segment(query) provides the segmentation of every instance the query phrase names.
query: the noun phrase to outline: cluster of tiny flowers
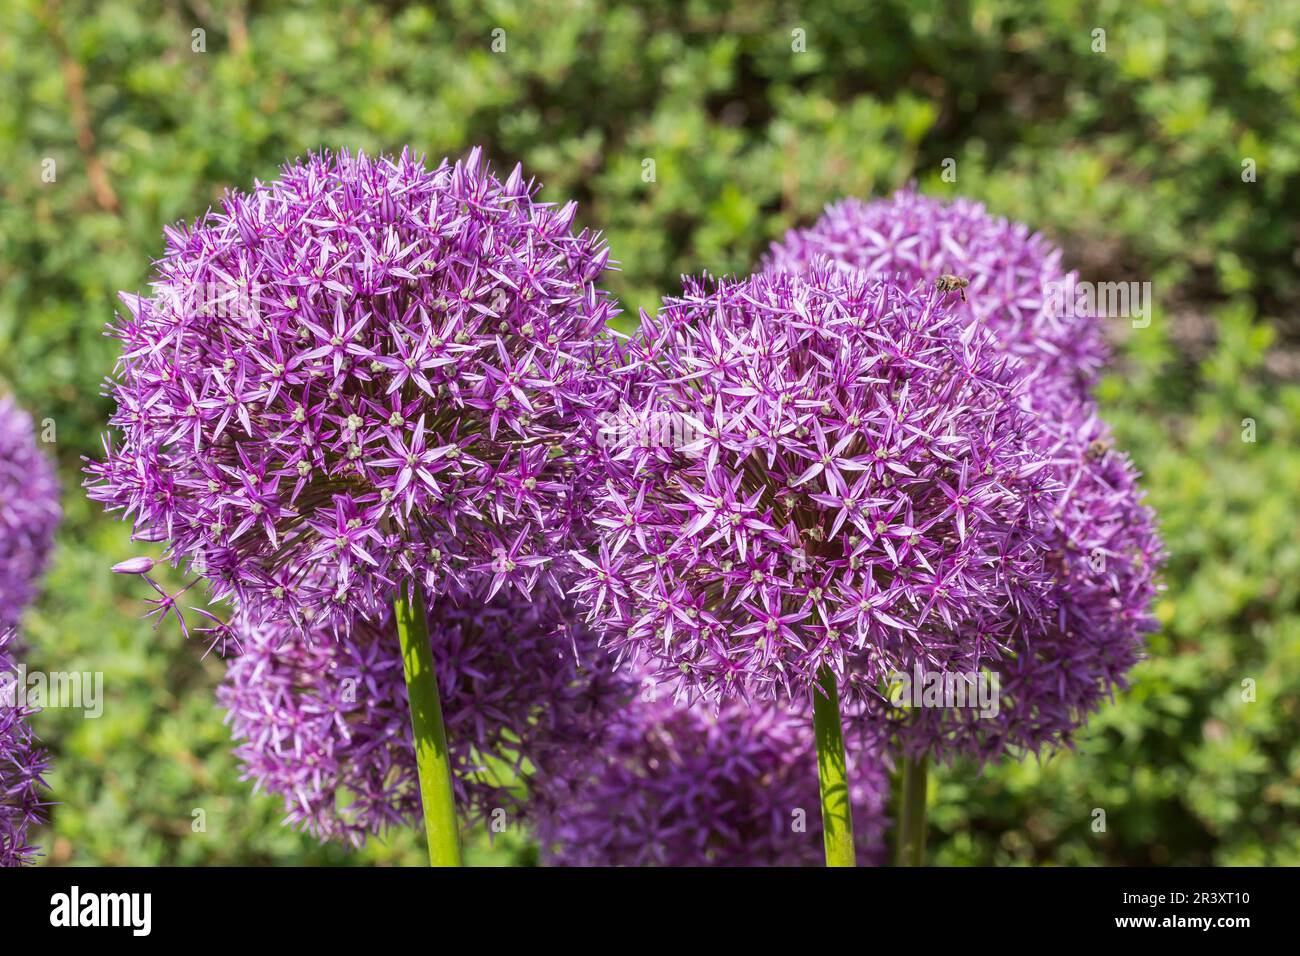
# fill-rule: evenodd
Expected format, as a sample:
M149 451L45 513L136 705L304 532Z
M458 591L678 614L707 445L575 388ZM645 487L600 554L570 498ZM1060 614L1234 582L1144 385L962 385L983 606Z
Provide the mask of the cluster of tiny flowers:
M19 647L14 627L34 592L34 583L46 564L60 516L57 481L51 462L39 451L31 419L8 397L0 398L0 868L31 863L39 850L28 842L27 830L43 821L45 804L41 798L48 762L28 723L36 710L19 703L18 668L13 656Z
M1109 431L1088 403L1056 420L1042 421L1038 447L1060 486L1041 529L1051 581L1049 614L1044 628L1024 632L1008 653L996 653L984 662L985 676L997 674L997 705L990 714L976 706L972 688L966 706L906 707L901 710L877 696L858 695L864 705L848 719L874 741L885 726L895 730L899 748L910 758L928 753L942 759L960 754L986 761L1068 743L1074 732L1116 687L1126 687L1126 674L1142 656L1145 638L1156 626L1150 607L1157 590L1155 574L1164 557L1151 509L1144 505L1135 469L1127 456L1115 449Z
M606 745L573 768L562 794L538 823L537 834L546 864L582 866L755 866L760 865L813 866L823 861L823 848L816 758L810 714L780 706L732 702L720 708L679 706L667 697L647 700L640 695L610 723ZM888 778L876 754L859 751L850 755L850 793L859 863L882 863Z
M973 664L998 677L1000 694L996 715L971 707L921 707L901 712L879 695L860 693L850 721L874 738L887 723L907 756L964 754L986 760L1063 743L1124 677L1142 653L1144 638L1156 626L1149 611L1163 554L1151 511L1143 504L1135 467L1114 445L1089 395L1107 353L1096 316L1061 312L1062 300L1053 291L1073 288L1072 278L1062 271L1059 251L1023 225L989 215L982 205L961 199L948 202L904 190L889 199L865 203L850 198L833 205L812 228L792 232L772 249L767 265L773 271L815 272L826 259L864 275L896 275L932 285L947 273L969 281L954 309L971 323L989 329L998 350L1021 361L1021 404L1034 413L1027 437L1034 458L1043 463L1048 491L1046 506L1037 512L1037 533L1050 583L1043 613L1018 629L1016 637ZM900 670L915 683L915 662ZM850 682L865 683L860 674L849 674Z
M877 276L893 276L932 283L947 274L969 281L957 310L970 321L979 323L991 330L1009 353L1024 361L1029 380L1042 379L1033 389L1036 397L1082 398L1095 381L1108 354L1098 319L1066 308L1064 296L1074 289L1074 276L1063 271L1060 250L1023 224L991 215L982 204L960 198L948 201L904 189L887 199L865 202L850 197L830 206L811 228L792 231L771 249L766 268L802 272L820 257Z
M1035 530L1049 488L1026 441L1034 420L1021 406L1014 366L983 330L964 321L932 287L875 279L817 263L805 276L772 271L741 281L687 282L684 297L668 299L627 346L620 415L673 417L689 424L683 443L613 442L606 447L605 482L594 521L606 534L598 552L580 556L584 572L576 591L613 650L663 679L680 678L693 696L805 699L820 669L828 666L852 690L882 685L894 669L920 659L929 667L976 666L1027 629L1040 630L1050 575Z
M608 377L600 367L601 335L615 308L595 283L608 263L600 234L572 231L575 207L536 202L536 186L517 168L503 183L475 149L462 161L430 169L406 151L397 159L324 153L284 168L280 179L228 198L194 225L171 227L150 296L122 295L128 311L113 330L123 349L111 390L120 441L89 467L89 495L133 521L137 539L166 541L168 557L208 579L215 599L233 599L249 617L340 629L387 606L397 581L414 579L434 595L456 587L490 595L503 588L526 593L553 579L580 514L583 443L572 439L597 416Z
M16 626L20 613L33 596L33 586L46 564L60 515L57 481L51 463L38 449L31 418L7 396L0 399L0 629Z
M287 821L322 839L362 845L367 835L419 822L419 788L400 646L394 626L382 615L374 622L358 622L346 636L317 631L304 640L288 626L236 618L232 625L245 651L231 662L217 697L227 714L245 777L284 799ZM452 762L458 808L463 822L481 820L503 810L511 824L527 817L529 809L515 784L534 772L561 775L567 761L596 747L607 714L622 705L626 688L598 663L601 654L587 630L568 626L571 617L548 591L530 600L505 592L486 603L460 595L446 595L429 606L429 630Z
M28 841L28 829L44 821L46 803L40 798L45 785L43 775L49 770L46 756L33 735L28 719L36 710L19 703L16 684L17 668L11 656L16 639L14 630L0 627L0 867L13 867L31 863L40 851Z

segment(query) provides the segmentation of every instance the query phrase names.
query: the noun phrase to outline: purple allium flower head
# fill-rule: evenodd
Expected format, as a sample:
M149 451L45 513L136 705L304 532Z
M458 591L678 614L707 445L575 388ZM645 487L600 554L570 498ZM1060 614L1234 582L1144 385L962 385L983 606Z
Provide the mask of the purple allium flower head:
M963 293L965 301L954 305L959 314L990 329L1008 352L1027 362L1027 374L1042 381L1032 390L1039 401L1054 392L1069 400L1084 398L1108 355L1098 318L1067 307L1066 297L1074 288L1074 276L1063 271L1060 250L1023 224L991 215L982 204L961 198L949 201L923 195L908 187L886 199L864 202L850 197L830 206L811 228L791 231L769 254L766 268L800 272L821 256L876 276L895 276L932 283L945 273L970 280Z
M35 582L45 567L60 516L57 482L52 464L38 448L31 418L8 397L0 397L0 630L16 625L22 609L32 599Z
M16 640L14 630L0 627L0 867L20 866L32 862L40 850L28 842L28 829L44 821L46 804L41 797L48 765L45 752L39 745L31 730L28 718L37 711L22 701L18 684L18 669L10 655Z
M1049 613L1041 627L1023 628L1005 648L992 648L982 664L986 676L997 675L995 705L989 713L977 705L897 708L924 699L925 674L918 686L916 669L900 669L907 679L892 689L897 695L891 703L869 692L855 695L862 705L847 720L874 742L886 727L895 731L898 747L910 758L928 753L941 759L962 754L986 761L1068 743L1076 730L1116 687L1126 686L1126 672L1141 658L1146 634L1157 627L1150 607L1157 590L1155 575L1164 558L1152 511L1144 505L1136 471L1128 457L1116 450L1110 432L1089 403L1060 411L1061 419L1040 419L1035 451L1047 462L1057 488L1040 529L1050 574ZM963 690L973 702L975 686Z
M1036 413L1027 437L1035 458L1043 463L1049 491L1037 527L1050 584L1041 615L1021 622L1009 640L988 645L978 660L961 667L968 675L980 667L1000 680L997 716L982 715L974 708L924 707L901 712L871 693L855 694L862 705L853 721L877 734L880 722L891 722L902 750L912 757L927 751L940 758L961 753L992 760L1009 749L1022 752L1063 743L1123 678L1141 654L1145 634L1154 629L1150 606L1162 553L1150 510L1144 506L1132 463L1116 450L1088 395L1107 354L1097 317L1062 308L1075 278L1062 269L1059 250L1021 224L992 216L981 205L962 198L948 202L905 190L870 204L849 198L831 206L813 228L794 231L772 249L767 268L800 272L820 267L823 256L865 275L893 275L932 283L942 273L968 278L964 304L950 303L967 322L989 329L999 350L1023 362L1021 404ZM917 678L915 662L899 669L911 683L894 688L907 697ZM944 670L921 660L923 671Z
M396 580L415 576L433 595L453 587L528 591L553 573L580 512L583 443L571 439L597 413L604 388L598 339L615 307L596 283L609 257L599 233L572 231L575 207L542 203L518 167L502 182L475 148L465 160L431 169L406 151L398 159L326 152L286 166L279 179L230 196L192 226L170 226L151 296L122 295L128 311L114 330L123 349L112 391L121 438L90 471L90 496L130 517L140 540L166 540L172 561L187 561L210 582L215 598L234 598L253 619L290 618L302 628L345 625L387 606Z
M580 557L586 573L576 589L611 648L663 679L679 676L693 695L805 699L820 668L829 665L850 690L882 683L895 668L918 657L935 667L983 659L1020 629L1041 624L1049 575L1035 530L1047 485L1026 441L1034 420L1020 405L1013 360L1000 353L986 331L965 321L931 285L910 286L815 264L806 276L774 272L739 281L687 282L684 297L669 299L628 346L620 417L672 423L668 442L615 434L607 443L606 481L594 521L608 533L599 553Z
M753 707L743 702L730 702L716 712L708 706L680 707L667 697L647 701L638 695L609 725L604 747L566 769L569 776L546 800L551 808L539 815L537 830L545 862L554 865L604 866L619 865L819 865L824 857L812 715L776 704ZM860 863L881 863L889 777L873 752L862 748L849 755L853 819Z
M217 698L226 709L246 778L284 799L289 821L319 837L360 845L368 834L419 821L419 789L399 640L385 612L374 622L361 622L337 638L317 630L307 642L293 636L291 627L276 623L257 625L238 617L233 624L245 651L231 662ZM539 591L532 601L505 591L486 603L448 595L430 604L428 622L462 822L470 822L503 808L513 822L527 816L528 808L513 783L535 772L558 774L573 754L591 751L609 712L622 705L627 689L599 660L603 656L587 629L567 624L573 617L549 591Z

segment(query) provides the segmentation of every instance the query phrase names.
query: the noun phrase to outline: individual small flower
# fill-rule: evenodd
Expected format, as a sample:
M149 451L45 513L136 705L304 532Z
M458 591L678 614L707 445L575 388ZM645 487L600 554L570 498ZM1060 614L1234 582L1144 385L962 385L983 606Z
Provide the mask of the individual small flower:
M234 599L252 618L290 619L301 628L344 627L388 607L396 581L413 578L432 595L454 588L527 593L552 583L580 525L585 442L572 440L596 419L605 389L600 337L615 307L596 284L609 258L600 234L572 229L576 208L543 203L518 167L502 182L475 149L464 160L428 168L408 151L395 158L324 152L285 166L279 179L228 195L218 212L166 230L167 244L149 296L122 295L127 312L113 330L123 349L111 390L119 438L89 470L89 495L133 521L137 539L166 541L166 556L206 577L215 599Z
M44 777L49 768L47 756L32 732L28 719L38 711L23 702L17 682L18 668L11 656L16 639L14 630L0 627L0 867L12 867L33 863L40 850L29 842L29 829L44 822L47 803L41 797L46 785Z
M1132 461L1114 447L1113 437L1090 403L1061 410L1061 419L1040 418L1035 447L1059 487L1043 517L1040 535L1051 574L1047 616L1020 628L1006 649L992 649L981 665L985 680L997 678L991 707L974 705L978 685L965 687L966 705L915 707L916 663L900 669L908 688L891 701L879 694L858 693L862 708L850 714L847 722L873 740L891 729L902 752L909 758L968 756L987 762L1008 754L1036 753L1068 743L1079 726L1117 689L1127 686L1127 673L1143 655L1146 635L1157 628L1150 606L1157 591L1156 574L1164 558L1152 510L1145 505Z
M952 307L968 321L987 327L1009 353L1026 362L1028 375L1043 380L1032 389L1039 398L1054 392L1071 401L1086 397L1108 355L1099 321L1067 301L1075 288L1075 275L1062 269L1060 250L1023 224L991 215L983 205L961 197L950 201L924 195L908 187L886 199L864 202L850 197L831 205L811 228L793 230L770 250L766 268L801 272L820 257L877 276L892 276L935 283L947 274L969 281Z
M16 626L20 613L34 595L34 583L45 568L60 515L57 480L49 459L38 449L31 418L8 397L0 397L0 630Z
M111 571L118 574L139 575L146 575L155 567L156 561L146 556L138 556L116 564L112 566Z
M230 625L245 649L230 664L217 696L227 715L245 778L284 800L288 821L320 838L361 845L367 836L420 820L420 798L401 654L396 631L383 613L375 622L363 622L336 638L318 629L302 641L287 623L257 624L238 616ZM621 704L628 690L603 663L593 636L584 628L570 626L571 614L549 593L541 592L532 600L504 592L486 603L465 595L444 596L430 605L428 622L462 822L481 820L501 809L512 824L526 818L530 809L519 785L535 773L559 774L573 755L593 750L609 712Z
M701 866L820 866L823 854L817 767L811 716L789 706L730 703L717 712L708 707L676 705L669 695L648 700L639 695L609 723L607 740L599 750L566 768L566 780L542 782L557 788L546 797L550 808L539 816L537 831L544 864L585 866ZM876 754L863 748L850 756L851 799L859 863L882 862L888 777Z
M978 663L1046 613L1043 602L1050 576L1035 530L1049 489L1027 440L1035 421L1022 406L1017 366L983 330L966 322L932 286L876 279L817 263L806 276L774 272L737 280L688 281L683 297L669 298L626 348L620 413L630 419L651 414L690 424L680 442L612 441L605 447L604 482L592 520L608 533L600 551L579 556L585 573L577 586L590 620L617 654L662 679L680 678L691 696L806 700L821 668L829 667L851 691L880 684L901 663L920 657L934 666Z

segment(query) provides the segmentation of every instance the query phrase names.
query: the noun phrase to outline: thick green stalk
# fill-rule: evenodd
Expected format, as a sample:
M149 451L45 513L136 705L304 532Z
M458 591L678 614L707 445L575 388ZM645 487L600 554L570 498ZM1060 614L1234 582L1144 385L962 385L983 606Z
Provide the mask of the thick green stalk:
M903 758L898 791L897 808L897 827L896 866L923 866L926 830L927 766L928 758L923 756L917 760Z
M437 682L428 635L425 605L419 584L413 583L404 584L393 605L401 646L415 746L417 767L431 866L462 866L462 856L448 749Z
M819 675L818 682L823 693L814 692L814 729L817 746L819 779L826 865L830 867L854 867L856 863L847 777L845 749L839 709L837 682L829 668L823 668Z

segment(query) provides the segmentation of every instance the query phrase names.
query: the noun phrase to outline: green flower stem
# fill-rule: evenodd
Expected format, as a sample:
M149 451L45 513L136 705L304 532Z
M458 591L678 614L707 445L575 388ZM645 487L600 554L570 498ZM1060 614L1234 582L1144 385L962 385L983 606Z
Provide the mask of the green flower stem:
M928 757L922 757L918 760L903 759L898 788L896 866L923 866L926 830L927 768Z
M852 867L856 864L846 766L845 748L842 730L836 679L829 668L824 667L817 678L822 693L814 692L814 729L817 746L819 779L826 865L830 867Z
M419 585L413 582L403 585L393 605L401 646L412 724L420 789L431 866L462 866L462 855L452 780L451 765L428 632L424 599Z

